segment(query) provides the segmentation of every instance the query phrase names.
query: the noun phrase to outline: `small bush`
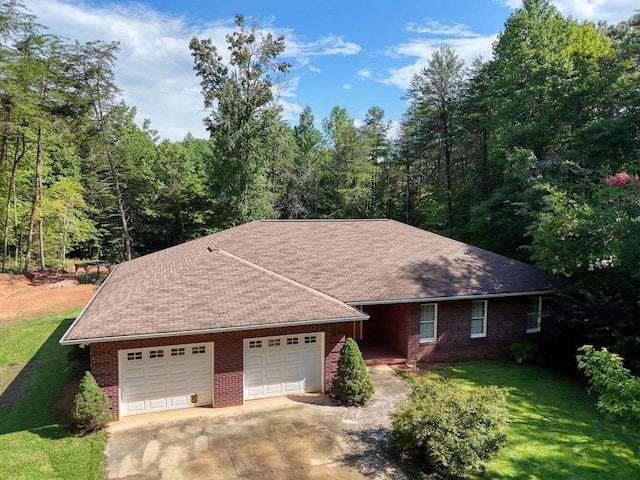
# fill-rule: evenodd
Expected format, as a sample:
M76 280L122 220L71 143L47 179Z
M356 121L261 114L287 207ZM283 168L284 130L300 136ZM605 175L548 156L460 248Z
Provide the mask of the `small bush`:
M76 426L81 430L85 432L91 432L104 428L109 421L114 419L108 408L108 397L99 387L91 373L87 371L81 381L71 409L71 417Z
M627 426L636 429L640 428L640 377L633 376L628 369L623 366L623 359L618 355L608 351L605 347L598 351L592 345L584 345L578 350L584 353L577 356L578 368L583 371L592 388L598 395L597 409L609 417L617 417L623 420Z
M358 346L352 338L347 338L340 352L340 357L338 363L336 376L333 381L333 395L347 405L363 405L372 397L375 392L374 386Z
M533 362L539 362L540 360L539 352L537 344L531 341L526 341L522 342L515 342L510 345L509 354L510 358L518 363Z
M409 377L413 391L403 406L391 414L393 430L390 441L391 452L437 478L451 478L464 477L481 472L484 468L484 463L491 458L506 441L506 423L508 416L506 390L495 386L483 387L469 387L448 379L433 378L427 375Z

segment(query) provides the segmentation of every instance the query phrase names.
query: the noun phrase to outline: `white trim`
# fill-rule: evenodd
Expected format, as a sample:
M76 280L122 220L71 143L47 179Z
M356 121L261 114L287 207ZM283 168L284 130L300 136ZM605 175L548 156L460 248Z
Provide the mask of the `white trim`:
M531 328L526 328L526 333L537 333L541 331L542 304L542 296L535 297L530 297L530 301L537 300L538 305L536 314L537 322L537 327ZM532 314L532 312L527 312L527 325Z
M482 319L483 321L483 331L480 333L471 333L470 336L472 338L483 338L487 336L487 330L488 308L488 300L475 300L472 304L470 324L470 327L473 320L477 320L480 318L473 318L473 303L479 302L483 303L484 315Z
M277 323L214 328L197 330L163 332L161 333L130 335L124 335L109 337L86 338L71 340L59 340L61 345L89 344L128 340L147 339L180 336L236 331L251 330L258 330L266 328L286 328L292 326L321 324L326 323L337 323L368 320L370 317L366 314L361 317L355 317L331 319L323 319L281 323Z
M438 304L436 303L430 303L426 304L420 304L420 310L419 327L421 327L422 321L422 308L428 306L434 306L434 318L433 322L434 328L434 336L430 338L422 338L420 335L420 343L431 343L436 342L438 337L437 334L437 326Z
M414 303L434 303L447 301L466 300L482 300L498 298L523 297L527 297L553 294L555 290L541 290L537 291L529 291L505 293L470 295L457 296L437 297L413 298L383 300L361 301L347 301L346 303L351 306L360 305L378 305Z

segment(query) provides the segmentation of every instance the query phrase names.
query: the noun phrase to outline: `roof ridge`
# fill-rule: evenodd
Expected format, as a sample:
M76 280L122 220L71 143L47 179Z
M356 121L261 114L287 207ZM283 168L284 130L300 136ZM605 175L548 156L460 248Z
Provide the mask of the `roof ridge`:
M333 223L364 222L388 222L393 221L393 219L385 218L356 218L334 219L309 219L261 219L257 221L261 222L282 223L318 223L322 222Z
M231 259L241 263L253 269L278 279L298 288L301 289L339 305L346 306L354 310L360 312L350 305L332 296L285 276L247 260L226 251L218 247L207 247L210 252L215 253L219 253Z

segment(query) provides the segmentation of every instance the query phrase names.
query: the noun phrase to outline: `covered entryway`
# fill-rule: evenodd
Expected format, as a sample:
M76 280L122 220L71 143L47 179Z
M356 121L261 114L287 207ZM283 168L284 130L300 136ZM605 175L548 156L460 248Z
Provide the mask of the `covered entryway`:
M303 334L253 338L244 340L243 355L244 385L244 399L249 400L308 392L319 392L323 390L323 373L324 359L323 354L324 334L320 333Z
M120 415L125 416L160 411L208 405L212 405L213 351L213 343L200 343L119 350L120 405Z

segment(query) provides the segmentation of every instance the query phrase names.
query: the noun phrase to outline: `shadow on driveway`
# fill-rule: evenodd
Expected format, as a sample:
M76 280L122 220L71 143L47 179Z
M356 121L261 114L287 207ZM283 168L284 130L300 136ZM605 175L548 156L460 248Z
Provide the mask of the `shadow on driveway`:
M249 402L244 406L221 409L193 409L127 418L112 425L107 450L109 479L238 479L405 479L404 475L384 453L390 430L389 413L408 392L407 384L388 366L370 367L377 393L367 406L358 408L339 406L325 395L303 395Z

